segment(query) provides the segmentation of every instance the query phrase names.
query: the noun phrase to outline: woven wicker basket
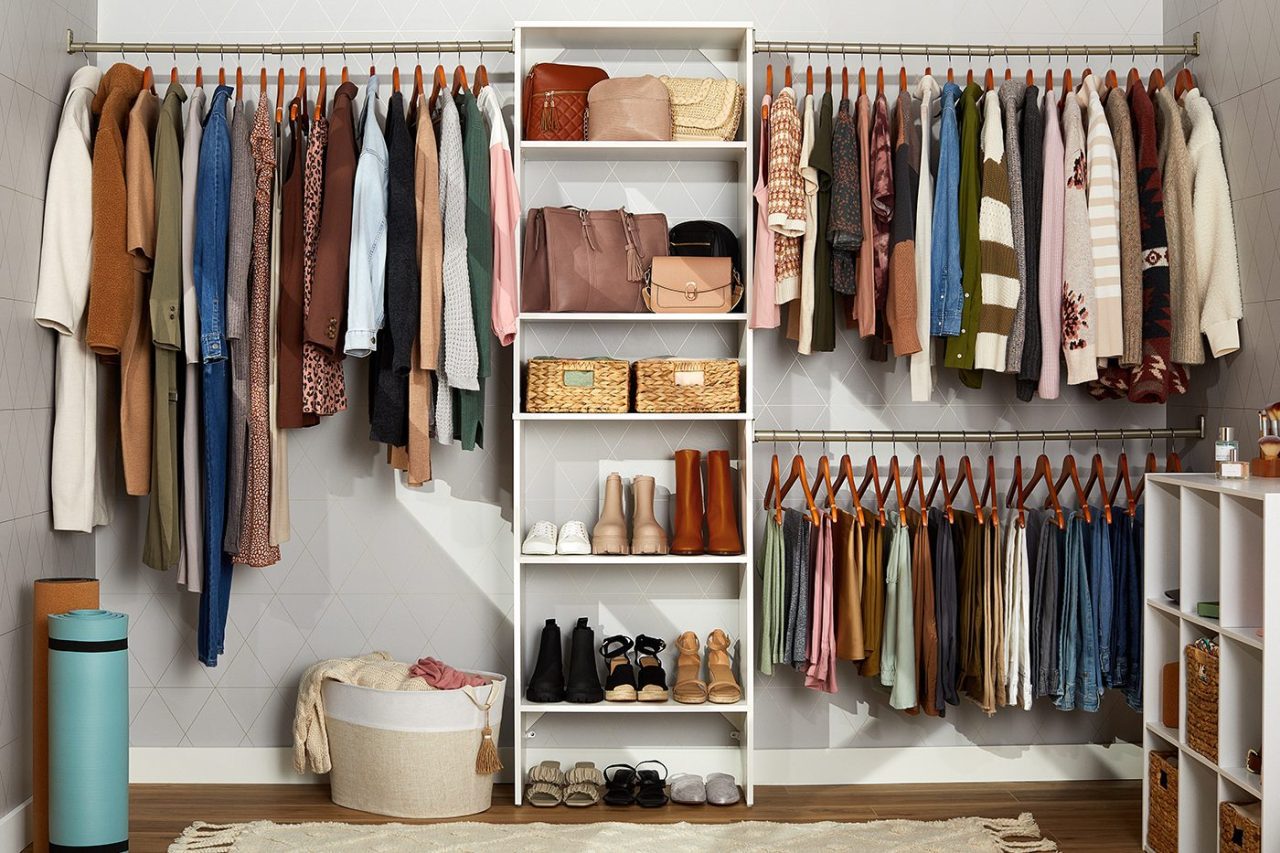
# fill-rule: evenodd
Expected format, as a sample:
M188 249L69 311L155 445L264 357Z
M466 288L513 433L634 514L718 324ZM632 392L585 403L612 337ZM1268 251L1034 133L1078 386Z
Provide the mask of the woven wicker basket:
M1149 780L1149 816L1147 834L1147 845L1153 853L1178 853L1178 758L1175 752L1151 752L1149 760L1148 776Z
M1219 657L1191 643L1185 648L1186 714L1186 745L1215 763L1218 757L1218 706L1219 684Z
M740 364L732 359L688 360L663 358L639 360L635 363L636 411L652 413L735 413L740 411Z
M630 371L628 361L608 358L588 359L533 358L528 362L526 393L526 410L531 413L624 413L628 412Z
M1247 804L1223 802L1219 805L1220 827L1220 853L1261 853L1260 803Z

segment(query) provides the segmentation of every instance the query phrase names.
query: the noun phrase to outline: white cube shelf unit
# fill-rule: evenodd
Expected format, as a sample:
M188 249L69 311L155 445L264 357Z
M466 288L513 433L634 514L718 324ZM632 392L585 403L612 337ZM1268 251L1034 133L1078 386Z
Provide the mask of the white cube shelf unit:
M1280 636L1280 480L1223 481L1206 474L1147 474L1145 516L1143 655L1144 659L1144 757L1154 750L1178 754L1178 832L1180 850L1218 850L1219 803L1262 801L1262 850L1280 850L1280 791L1274 778L1280 773L1280 745L1268 741L1267 728L1280 732L1280 655L1264 646ZM1219 642L1218 761L1211 761L1187 745L1185 646L1204 636ZM1175 661L1179 663L1179 715L1177 729L1161 724L1161 668ZM1262 751L1262 774L1250 774L1244 767L1248 749ZM1202 601L1219 601L1220 619L1199 617L1196 605ZM1149 819L1149 781L1144 781L1143 836L1145 844ZM1164 593L1179 589L1177 604Z
M753 564L749 519L751 477L751 338L747 305L728 315L557 313L519 314L513 370L514 723L515 799L520 804L528 769L540 760L663 761L672 772L732 771L752 805L753 630ZM753 151L750 114L745 112L736 140L721 142L527 142L522 139L521 79L537 61L598 65L615 77L642 74L735 78L744 86L747 111L754 102L752 79L753 32L751 23L517 23L514 32L516 87L514 156L524 209L558 205L664 213L670 225L694 218L723 222L738 235L748 300L751 292ZM670 469L673 450L684 448L729 450L734 458L744 553L741 557L533 557L520 554L522 539L536 520L595 522L602 470ZM647 633L672 645L681 630L695 630L703 642L712 627L724 627L735 642L735 668L744 699L733 705L660 703L536 704L522 698L545 618L557 618L567 645L576 617L588 616L597 635ZM738 358L744 377L741 412L732 414L536 414L524 412L524 374L528 359L538 356L585 357L604 355L630 359L659 356ZM674 680L674 648L663 655L670 682Z

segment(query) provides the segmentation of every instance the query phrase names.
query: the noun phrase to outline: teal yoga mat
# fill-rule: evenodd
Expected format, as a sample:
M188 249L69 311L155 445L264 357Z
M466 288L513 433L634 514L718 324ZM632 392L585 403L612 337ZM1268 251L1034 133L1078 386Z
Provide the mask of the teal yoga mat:
M49 652L49 737L50 771L49 798L50 850L54 853L91 850L95 853L116 853L128 850L128 710L127 615L103 610L78 610L48 616Z

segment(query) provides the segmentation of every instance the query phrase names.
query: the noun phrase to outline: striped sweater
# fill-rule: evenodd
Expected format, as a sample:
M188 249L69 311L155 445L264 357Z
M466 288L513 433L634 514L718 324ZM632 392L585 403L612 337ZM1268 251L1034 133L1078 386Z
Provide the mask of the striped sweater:
M1002 372L1006 369L1008 344L1016 313L1020 290L1018 265L1014 249L1009 187L999 97L996 91L986 93L984 102L982 194L979 217L979 235L981 243L981 301L974 357L976 369Z
M1093 263L1088 206L1086 193L1087 163L1084 147L1085 138L1079 101L1069 95L1064 101L1062 111L1065 174L1063 280L1061 325L1062 331L1062 347L1067 366L1067 384L1079 384L1097 379L1097 310L1093 277Z
M1101 360L1121 356L1124 350L1119 232L1119 208L1120 188L1115 147L1099 92L1099 82L1095 75L1089 74L1079 91L1080 106L1087 110L1086 152L1087 170L1087 204L1093 264L1093 276L1097 309L1097 357Z

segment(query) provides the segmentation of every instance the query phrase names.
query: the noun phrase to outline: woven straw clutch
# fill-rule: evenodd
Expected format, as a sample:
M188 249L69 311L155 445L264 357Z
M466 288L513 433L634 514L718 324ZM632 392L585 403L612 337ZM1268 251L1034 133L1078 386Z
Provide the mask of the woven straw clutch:
M673 140L690 141L719 140L730 141L736 138L742 113L744 89L735 79L689 78L662 76L661 80L669 90L672 115L672 136Z

